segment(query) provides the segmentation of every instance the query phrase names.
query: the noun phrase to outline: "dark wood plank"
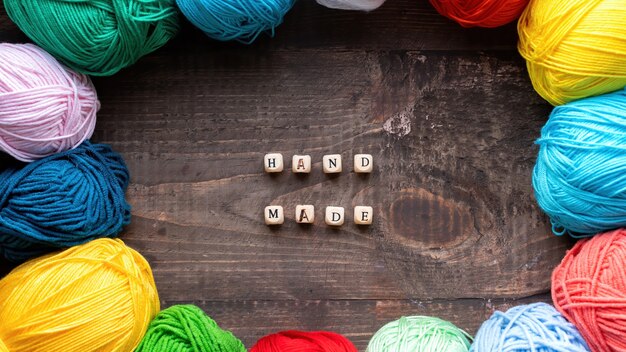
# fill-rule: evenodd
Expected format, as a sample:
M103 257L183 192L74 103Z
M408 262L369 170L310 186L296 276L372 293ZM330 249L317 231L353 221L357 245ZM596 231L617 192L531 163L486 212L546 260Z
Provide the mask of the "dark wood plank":
M267 38L251 46L212 42L186 24L174 42L114 77L94 79L103 105L93 140L111 144L124 155L133 176L128 197L133 206L133 221L122 237L146 256L152 265L163 304L196 303L243 339L249 348L263 334L289 328L337 330L350 336L363 351L371 334L385 323L404 314L434 315L449 319L472 333L493 310L524 302L548 300L550 273L572 242L550 234L548 221L533 202L530 176L536 152L533 142L551 109L533 91L516 48L514 26L493 30L464 30L437 15L425 1L394 0L370 14L330 11L310 1L298 3L273 41ZM321 223L324 205L345 206L348 213L357 204L373 205L376 213L375 225L363 229L350 224L332 230ZM279 151L289 160L292 154L312 154L315 172L302 178L287 172L273 177L262 172L263 153ZM281 204L287 211L287 223L276 230L263 225L262 210L267 204ZM321 156L327 153L342 153L348 170L336 178L321 173ZM374 155L374 174L364 177L351 173L351 156L365 151ZM293 209L298 203L316 204L317 222L308 228L293 223ZM22 37L0 9L0 40L21 41Z

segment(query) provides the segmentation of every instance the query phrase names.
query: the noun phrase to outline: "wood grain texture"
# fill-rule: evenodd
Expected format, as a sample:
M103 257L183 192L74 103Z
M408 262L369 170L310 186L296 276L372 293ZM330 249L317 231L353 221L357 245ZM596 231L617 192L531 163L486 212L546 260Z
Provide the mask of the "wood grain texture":
M109 143L125 156L133 178L127 196L133 207L133 221L121 237L147 257L152 265L163 304L194 303L242 338L248 347L265 334L284 329L331 329L347 334L363 351L371 335L383 324L406 314L434 315L449 319L472 333L496 309L524 302L549 300L550 273L571 243L550 234L548 221L535 205L529 180L537 149L532 145L551 108L534 93L521 58L516 54L514 25L494 30L465 30L434 13L426 1L396 0L369 14L333 11L302 0L289 15L274 39L264 38L252 46L213 42L187 24L169 45L113 77L94 79L102 104L94 141ZM292 154L311 154L314 172L305 176L284 172L273 177L264 173L262 162L265 152L282 152L289 168ZM323 225L323 208L328 205L346 206L349 224L335 230ZM268 228L263 221L263 208L270 203L285 206L287 222L279 228ZM344 157L344 172L335 178L322 174L320 162L323 154L338 153ZM351 224L351 210L354 205L374 206L374 226L361 228ZM373 153L375 169L368 177L351 172L353 154ZM296 204L315 204L317 221L313 226L295 224L293 210ZM23 37L0 9L0 40L23 41Z

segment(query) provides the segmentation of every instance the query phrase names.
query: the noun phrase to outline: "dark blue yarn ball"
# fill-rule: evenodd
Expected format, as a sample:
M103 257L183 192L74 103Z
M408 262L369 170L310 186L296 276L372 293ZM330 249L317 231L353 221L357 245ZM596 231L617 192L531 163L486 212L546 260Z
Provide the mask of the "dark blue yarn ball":
M27 164L11 165L0 172L0 254L11 261L22 261L55 249L77 245L101 237L115 237L121 232L122 228L130 222L130 206L125 199L125 194L129 181L129 173L124 161L120 155L112 150L110 146L102 144L93 144L87 141L76 148Z

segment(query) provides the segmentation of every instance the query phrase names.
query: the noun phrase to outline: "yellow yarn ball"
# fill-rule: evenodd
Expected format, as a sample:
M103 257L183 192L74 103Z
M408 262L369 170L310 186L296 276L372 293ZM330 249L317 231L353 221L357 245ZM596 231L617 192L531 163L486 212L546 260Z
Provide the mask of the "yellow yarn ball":
M88 243L68 249L62 252L31 260L18 267L0 281L0 352L86 352L133 351L141 340L149 324L160 309L157 292L149 264L139 253L128 247L121 240L99 239Z
M532 0L518 21L518 30L520 38L518 49L527 62L528 71L534 87L541 96L554 105L560 105L578 99L602 94L621 89L626 85L626 0Z

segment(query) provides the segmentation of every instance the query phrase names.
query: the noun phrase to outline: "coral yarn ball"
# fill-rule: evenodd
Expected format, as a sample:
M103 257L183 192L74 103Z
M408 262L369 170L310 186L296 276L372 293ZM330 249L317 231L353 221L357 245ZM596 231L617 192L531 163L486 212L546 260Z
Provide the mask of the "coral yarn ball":
M554 271L552 277L552 298L557 309L571 322L576 326L587 342L592 351L626 351L626 229L620 229L597 235L589 239L579 241L567 254L561 263Z
M492 28L501 26L509 23L517 19L521 14L530 0L430 0L431 3L440 14L457 22L464 27L483 27Z
M87 76L73 72L62 65L44 50L32 44L15 44L1 43L0 48L0 149L20 161L29 162L60 152L74 148L92 136L96 122L96 114L100 106L94 86Z

